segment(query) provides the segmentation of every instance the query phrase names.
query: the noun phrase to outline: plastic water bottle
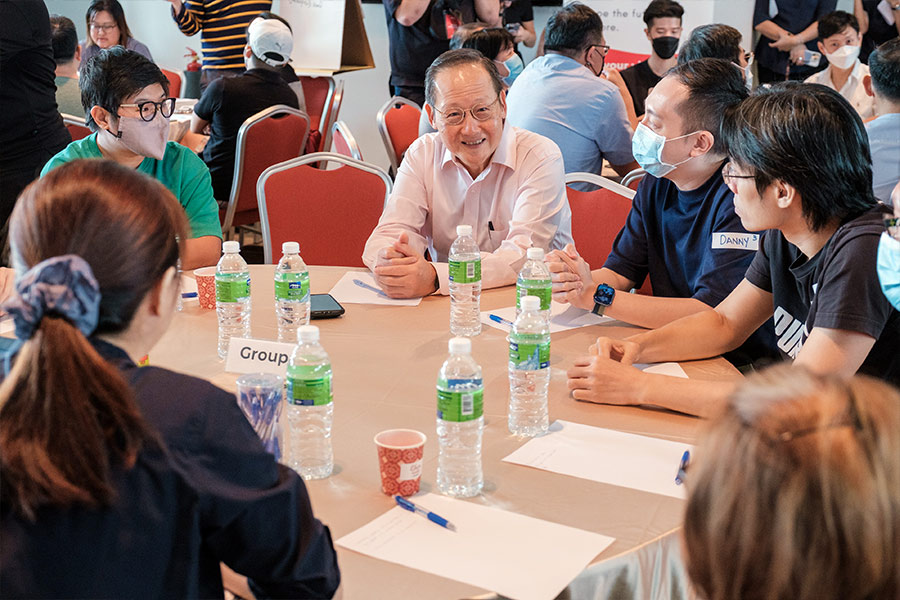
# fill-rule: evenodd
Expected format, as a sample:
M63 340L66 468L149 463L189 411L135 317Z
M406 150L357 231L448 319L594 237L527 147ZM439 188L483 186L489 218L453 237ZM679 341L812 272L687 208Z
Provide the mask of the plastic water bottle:
M509 369L510 399L508 417L509 431L516 435L533 437L546 432L549 426L548 411L548 388L550 376L550 339L549 322L540 310L540 300L534 296L525 296L521 301L522 311L516 319L509 335Z
M275 299L275 307L278 332L278 342L296 343L298 327L308 324L310 315L310 297L309 276L307 267L299 254L299 244L295 242L284 242L282 246L283 255L276 268L274 277Z
M481 332L480 309L481 275L481 260L479 248L471 236L473 228L469 225L458 225L457 230L457 238L451 246L449 254L449 288L451 304L450 331L454 336L475 336Z
M333 414L332 371L329 357L319 342L319 329L315 326L305 325L298 328L298 343L291 356L287 370L287 385L285 413L287 417L287 425L285 451L285 462L306 480L327 478L333 471L333 459L331 433Z
M544 251L540 248L532 247L527 250L527 259L518 275L516 289L517 294L516 315L521 314L521 299L525 296L537 296L540 300L540 311L549 319L550 313L550 305L552 293L551 284L551 275L547 266L544 262Z
M229 340L233 337L245 338L250 336L251 299L250 294L250 274L247 264L241 256L239 243L235 241L227 241L223 243L223 255L217 264L215 277L216 297L216 309L218 321L218 357L225 358L228 352Z
M471 342L468 338L456 337L449 341L449 356L440 369L437 384L437 431L439 446L437 484L441 493L457 497L471 497L480 493L483 486L481 451L483 423L483 394L482 371L471 355Z

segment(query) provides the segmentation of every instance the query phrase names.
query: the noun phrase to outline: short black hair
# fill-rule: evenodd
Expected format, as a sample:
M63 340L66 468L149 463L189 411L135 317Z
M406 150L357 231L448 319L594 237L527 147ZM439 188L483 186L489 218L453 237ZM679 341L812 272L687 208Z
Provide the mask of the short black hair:
M652 25L652 21L661 18L675 18L682 19L684 11L683 7L677 2L670 0L653 0L644 11L643 16L643 20L649 29Z
M86 114L86 124L93 132L99 129L90 114L92 106L100 106L115 115L126 98L153 84L160 84L168 96L169 82L157 65L139 53L117 46L101 51L83 66L80 74L79 83L81 91L82 104Z
M50 16L52 46L54 59L57 65L64 64L73 60L78 46L78 37L76 28L74 22L67 17L54 14Z
M681 46L678 58L678 65L701 58L717 58L727 60L739 65L742 52L741 47L742 35L736 28L723 24L709 24L697 27L692 31L687 41Z
M425 94L426 102L434 108L435 102L435 78L441 72L448 69L469 64L480 65L490 76L493 86L498 95L503 92L503 83L496 66L492 59L488 58L477 50L466 48L449 50L438 56L426 71L425 80Z
M893 102L900 102L900 37L895 37L879 45L869 57L869 70L873 87L878 94L885 97Z
M461 47L474 49L480 52L488 58L494 60L505 49L513 47L514 43L514 39L510 33L505 28L493 27L488 27L473 32L462 41Z
M819 40L823 40L831 36L839 33L849 26L859 33L860 29L859 23L855 16L844 11L837 10L822 16L818 21L818 32Z
M600 43L603 33L603 25L601 17L591 8L579 2L575 2L565 6L551 16L547 22L544 49L565 54L573 54L584 50L590 46Z
M722 130L730 159L740 167L754 171L756 187L760 194L775 181L781 181L797 189L801 197L803 214L812 230L817 231L836 221L842 224L876 205L872 190L871 158L866 130L858 113L839 93L823 85L785 82L760 89L740 104L727 111Z
M747 98L748 94L742 72L732 63L726 60L715 58L702 58L675 66L666 74L666 78L674 78L688 89L688 97L676 108L683 121L684 135L696 131L707 131L714 135L714 142L711 153L725 155L727 148L722 139L721 128L724 115L727 109L736 105Z

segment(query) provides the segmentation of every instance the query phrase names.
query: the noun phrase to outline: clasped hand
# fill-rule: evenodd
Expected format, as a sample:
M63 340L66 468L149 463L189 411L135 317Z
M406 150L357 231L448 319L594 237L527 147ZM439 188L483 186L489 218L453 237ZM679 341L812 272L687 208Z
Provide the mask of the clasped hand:
M589 309L593 308L593 291L594 287L590 266L578 253L573 245L569 244L562 250L556 250L547 254L546 263L551 273L552 283L552 296L554 301L571 304L580 308Z
M633 341L599 337L596 343L589 348L589 355L576 358L573 367L568 370L568 388L576 400L602 404L625 405L641 404L644 393L645 374L632 366L640 352L640 345Z
M417 252L410 246L408 234L404 232L399 235L397 240L390 246L384 248L379 251L374 274L375 280L388 296L395 298L413 298L426 296L436 291L436 271L430 262L426 261L423 255Z

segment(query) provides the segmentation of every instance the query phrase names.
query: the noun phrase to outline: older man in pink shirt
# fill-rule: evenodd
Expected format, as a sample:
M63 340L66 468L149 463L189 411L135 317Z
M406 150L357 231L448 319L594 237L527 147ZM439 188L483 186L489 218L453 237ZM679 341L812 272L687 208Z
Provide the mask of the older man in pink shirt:
M528 248L534 246L549 250L560 248L571 242L571 215L566 196L563 160L558 147L548 138L506 125L506 98L495 65L476 51L463 49L446 52L431 65L426 76L426 112L437 133L426 134L411 145L398 171L395 186L379 222L366 244L363 259L387 294L399 298L418 297L437 292L448 293L448 255L458 224L472 225L474 237L482 254L482 285L486 288L514 284Z

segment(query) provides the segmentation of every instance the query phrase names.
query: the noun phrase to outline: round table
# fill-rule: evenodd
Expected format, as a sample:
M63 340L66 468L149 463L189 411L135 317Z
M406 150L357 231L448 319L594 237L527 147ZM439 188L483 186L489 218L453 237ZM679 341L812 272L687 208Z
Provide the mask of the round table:
M428 435L421 489L436 492L435 384L438 371L447 354L449 298L431 295L416 307L347 304L342 318L312 321L321 329L321 341L332 360L334 383L334 473L327 479L307 482L315 514L329 526L335 541L395 506L393 499L381 493L373 436L389 428L415 428ZM615 556L663 534L680 525L684 504L682 500L502 462L502 458L526 442L507 433L508 378L506 332L486 326L473 341L473 356L483 368L485 425L482 457L485 482L483 494L469 501L612 536L616 541L594 560ZM576 356L583 355L598 335L624 337L640 330L615 321L605 324L557 333L552 335L549 413L551 421L559 419L693 444L702 420L668 411L645 408L596 405L572 400L566 387L566 372ZM344 598L374 600L381 598L458 598L485 593L479 588L337 548ZM196 302L188 302L150 355L151 364L202 377L234 392L236 375L224 372L224 363L216 355L217 324L214 311L201 310ZM252 337L276 340L272 264L252 266ZM741 378L741 374L722 358L681 363L689 378L714 380ZM348 268L310 267L312 293L327 293ZM481 310L504 308L515 303L515 288L509 287L482 291ZM596 460L627 460L627 456L598 456Z

